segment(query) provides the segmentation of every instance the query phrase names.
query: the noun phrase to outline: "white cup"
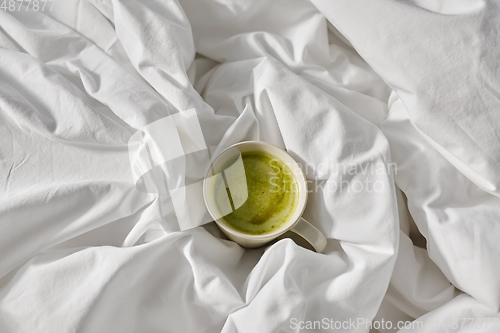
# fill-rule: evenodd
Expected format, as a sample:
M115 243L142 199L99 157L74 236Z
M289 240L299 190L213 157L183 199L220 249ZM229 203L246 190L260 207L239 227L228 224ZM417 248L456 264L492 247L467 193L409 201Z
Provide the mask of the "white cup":
M326 245L327 241L325 236L316 228L302 217L304 211L306 206L308 193L307 186L307 182L301 168L293 158L285 151L275 146L265 142L257 141L246 141L232 145L220 153L213 161L205 177L203 185L203 196L208 211L221 230L228 238L245 247L252 248L261 246L275 239L288 231L292 231L300 236L310 243L317 252L322 252ZM294 214L283 224L276 230L270 233L259 235L246 234L238 231L225 224L220 218L224 215L217 211L215 202L208 193L211 189L210 179L215 178L214 170L219 170L234 154L235 150L241 153L247 151L260 151L268 153L275 156L287 165L294 175L298 190L298 202Z

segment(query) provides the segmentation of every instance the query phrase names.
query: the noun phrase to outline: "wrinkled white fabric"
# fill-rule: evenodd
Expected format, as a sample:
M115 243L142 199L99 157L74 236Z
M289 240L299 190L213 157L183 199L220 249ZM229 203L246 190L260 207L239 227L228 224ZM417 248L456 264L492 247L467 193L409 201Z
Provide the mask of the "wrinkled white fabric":
M381 126L390 143L392 160L399 166L395 184L407 195L409 211L420 231L426 238L429 257L453 285L471 297L461 295L463 310L454 309L446 304L454 295L438 273L424 266L435 265L425 257L420 259L419 248L412 254L402 235L398 261L389 289L387 298L405 312L415 317L442 305L439 322L459 323L459 329L464 331L485 330L497 332L499 326L477 327L472 323L464 325L461 319L469 315L498 319L500 308L500 268L498 258L498 221L500 217L500 202L498 197L500 146L498 125L500 121L498 112L500 84L498 80L500 69L498 64L499 50L496 43L500 29L500 13L497 1L331 1L313 0L315 4L352 44L360 54L395 91L389 103L389 115ZM408 275L409 262L418 259L420 268L413 274ZM407 275L423 277L419 279L398 277L399 266L404 267ZM429 331L443 332L443 326L427 325ZM427 324L437 316L425 316ZM414 309L407 308L408 301Z
M0 10L0 198L0 332L297 332L291 322L330 319L340 322L359 319L421 320L425 327L417 332L442 332L462 318L499 318L499 192L498 79L498 9L495 1L399 1L389 0L343 1L169 1L67 0L55 3L52 11ZM207 146L221 149L242 140L263 140L284 148L305 167L311 193L304 216L329 238L324 255L312 252L285 238L266 248L247 250L225 239L214 224L181 231L170 198L136 190L129 159L128 140L138 130L168 115L195 109ZM461 332L499 332L498 325L477 328L478 321L456 328ZM378 165L379 169L349 172L350 166ZM369 332L365 326L344 328L344 332ZM134 246L138 230L149 230ZM353 185L363 183L361 192Z

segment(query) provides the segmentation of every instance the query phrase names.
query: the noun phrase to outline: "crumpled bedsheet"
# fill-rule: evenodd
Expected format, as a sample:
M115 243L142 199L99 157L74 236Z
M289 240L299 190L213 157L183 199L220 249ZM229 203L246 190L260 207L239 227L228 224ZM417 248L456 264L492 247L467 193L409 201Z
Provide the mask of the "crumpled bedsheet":
M495 0L335 0L144 1L122 0L58 0L50 11L35 11L24 3L19 11L0 11L0 324L0 332L249 332L317 332L304 324L316 321L342 322L365 320L418 321L423 326L402 328L399 332L500 332L500 171L500 74L499 57L500 7ZM264 140L285 149L306 168L310 192L304 216L326 235L329 242L323 254L315 253L286 238L266 248L247 250L224 238L213 223L182 231L168 198L136 190L129 158L128 141L135 132L157 120L195 108L207 146L225 147L243 140ZM338 332L395 332L399 329L348 325ZM350 170L350 166L377 165L376 169ZM139 226L148 231L139 239L132 239Z

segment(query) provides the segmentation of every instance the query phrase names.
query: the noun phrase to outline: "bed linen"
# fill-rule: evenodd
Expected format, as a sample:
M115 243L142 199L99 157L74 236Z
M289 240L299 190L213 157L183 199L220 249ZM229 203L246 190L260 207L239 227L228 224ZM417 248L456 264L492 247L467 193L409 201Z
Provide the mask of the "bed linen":
M406 332L499 332L500 288L499 246L499 95L498 36L500 20L496 1L294 1L158 1L67 0L54 3L52 11L35 11L24 3L21 11L0 11L0 161L2 189L0 199L0 332L320 332L293 324L329 320L340 323L362 320L421 321L422 327L401 329ZM129 157L129 138L153 122L194 109L207 147L223 148L243 140L263 140L287 149L305 168L311 191L305 217L329 238L324 254L317 254L285 238L266 248L247 250L225 239L213 223L187 229L179 223L170 197L137 190ZM371 328L361 323L340 328L344 332L368 332ZM396 327L374 329L370 332L396 332Z

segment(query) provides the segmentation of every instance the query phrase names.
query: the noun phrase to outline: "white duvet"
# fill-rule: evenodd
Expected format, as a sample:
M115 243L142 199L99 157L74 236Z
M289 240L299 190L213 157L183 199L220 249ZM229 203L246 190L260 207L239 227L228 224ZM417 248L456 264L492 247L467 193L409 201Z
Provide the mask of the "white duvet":
M25 3L14 11L0 9L0 333L107 332L361 332L375 332L396 332L401 320L408 325L401 332L500 332L500 7L496 0L313 0L260 0L166 1L56 0L51 10L35 11ZM137 131L162 118L195 109L207 146L223 148L242 140L262 140L281 146L307 168L310 195L305 217L329 238L324 254L315 253L285 238L265 249L246 250L222 237L214 223L183 229L168 196L138 191L129 159L128 139ZM379 165L375 170L348 168L352 166Z

